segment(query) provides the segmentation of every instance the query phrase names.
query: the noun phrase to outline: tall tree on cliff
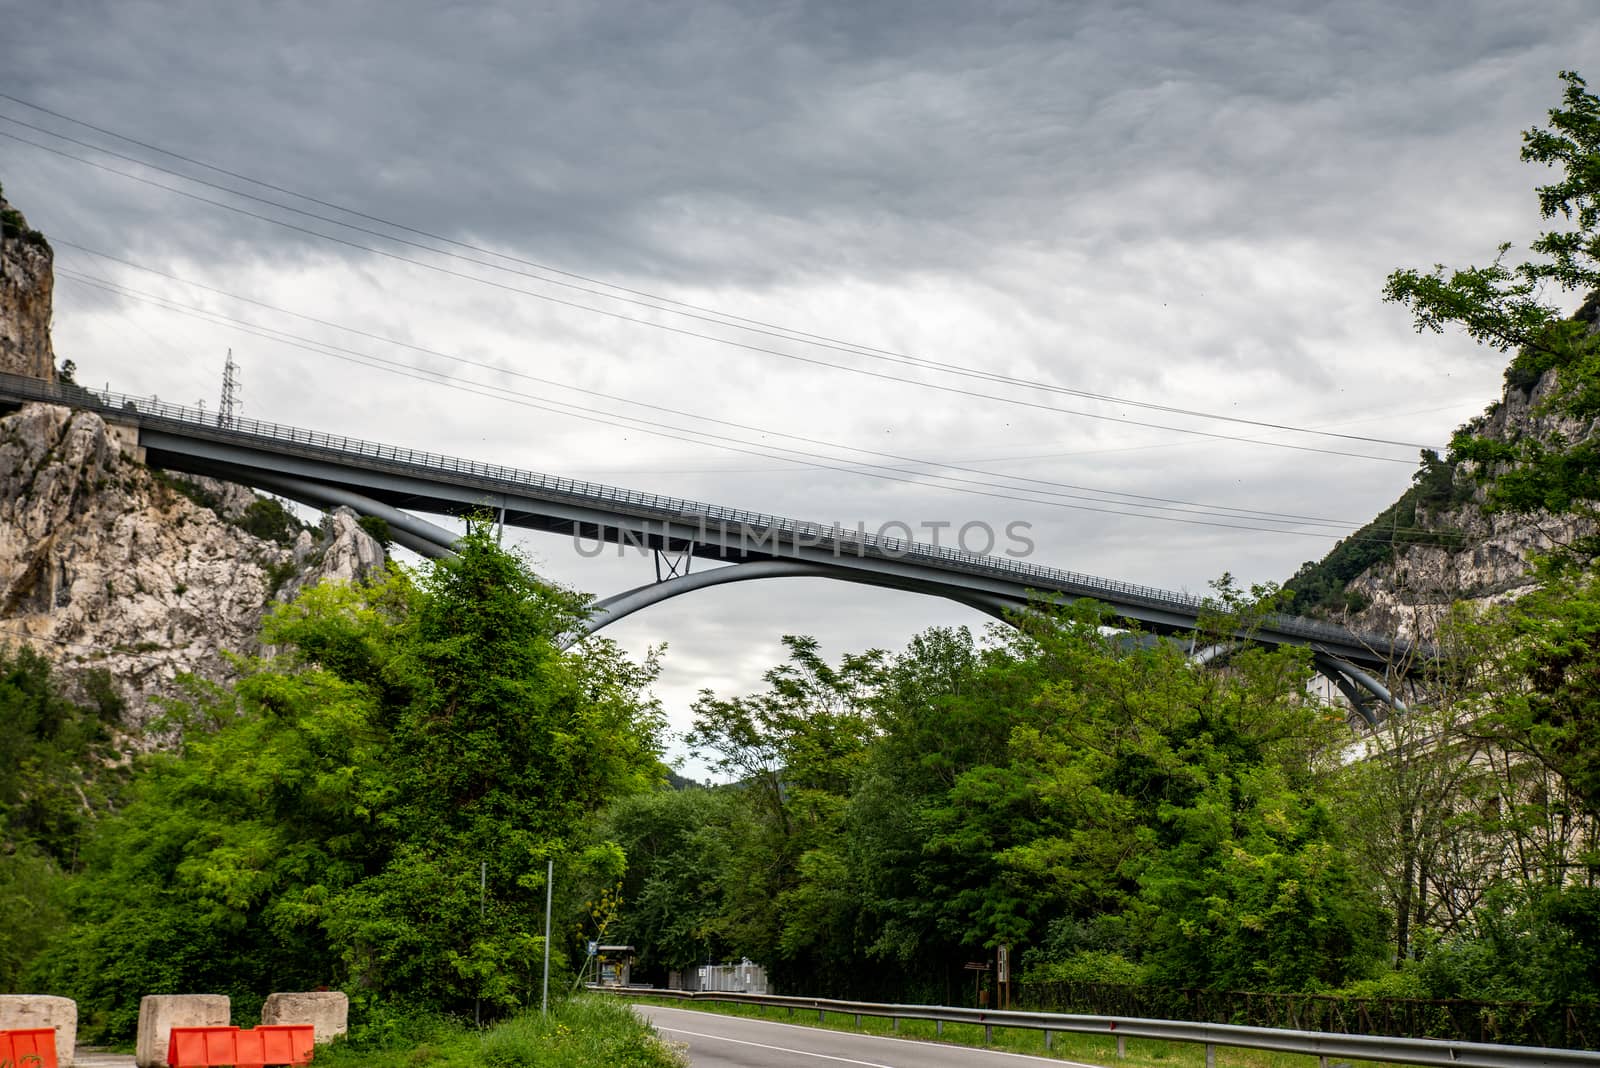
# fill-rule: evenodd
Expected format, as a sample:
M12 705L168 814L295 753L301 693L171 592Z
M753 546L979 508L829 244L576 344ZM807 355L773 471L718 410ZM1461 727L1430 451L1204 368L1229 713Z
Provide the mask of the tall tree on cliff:
M1518 350L1507 371L1508 379L1531 386L1551 370L1557 373L1543 411L1585 427L1572 437L1525 434L1511 440L1495 440L1477 433L1470 423L1452 440L1451 460L1472 462L1479 478L1489 486L1488 507L1518 513L1578 513L1600 519L1600 439L1588 425L1600 412L1600 335L1593 325L1600 320L1600 101L1576 72L1562 71L1562 105L1549 111L1549 127L1524 131L1521 159L1559 170L1559 179L1536 190L1543 219L1560 219L1564 226L1539 234L1528 247L1536 257L1513 267L1504 263L1512 245L1503 243L1491 265L1450 270L1439 264L1430 272L1401 269L1389 276L1384 297L1412 309L1417 331L1442 332L1446 324L1460 327L1473 339L1502 351ZM1569 319L1554 300L1571 293L1589 295L1578 316ZM1600 555L1600 538L1592 537L1570 547L1571 555L1585 559Z

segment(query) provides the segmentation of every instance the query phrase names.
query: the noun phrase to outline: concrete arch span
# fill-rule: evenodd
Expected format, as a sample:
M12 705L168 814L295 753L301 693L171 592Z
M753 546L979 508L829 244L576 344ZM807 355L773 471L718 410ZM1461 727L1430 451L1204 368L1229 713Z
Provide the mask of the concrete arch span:
M634 613L677 596L728 583L786 577L825 578L862 584L865 577L860 572L840 570L800 560L765 560L715 568L646 584L598 601L584 629L570 636L565 644L569 646ZM1407 708L1386 685L1362 669L1321 650L1313 652L1313 661L1319 672L1332 681L1367 725L1376 726L1389 711L1404 713ZM918 590L898 582L864 583L939 596L978 610L1012 626L1017 622L1011 615L1022 606L998 598L958 597L943 591ZM1216 644L1194 650L1190 660L1197 666L1223 663L1240 646L1236 641Z
M1007 621L1006 612L1017 607L999 598L987 598L977 594L956 596L947 592L917 589L900 582L885 581L873 582L870 574L833 568L802 560L781 559L756 561L718 567L640 586L598 601L583 631L573 637L574 642L638 611L674 597L715 586L744 581L788 577L823 578L939 596L982 612L1002 621Z
M823 578L942 597L1013 625L1011 614L1025 605L975 591L954 593L948 587L926 586L855 569L836 568L800 559L770 559L720 566L642 585L596 602L582 629L567 636L562 647L567 647L630 615L674 597L729 583L788 577ZM348 507L361 514L383 518L396 542L432 560L453 554L457 536L438 525L348 489L277 473L262 474L255 478L256 485L316 508ZM1313 660L1318 670L1338 688L1369 727L1382 721L1385 709L1403 713L1407 707L1386 686L1364 670L1323 650L1314 650ZM1194 649L1192 657L1197 666L1225 661L1239 646L1235 641Z

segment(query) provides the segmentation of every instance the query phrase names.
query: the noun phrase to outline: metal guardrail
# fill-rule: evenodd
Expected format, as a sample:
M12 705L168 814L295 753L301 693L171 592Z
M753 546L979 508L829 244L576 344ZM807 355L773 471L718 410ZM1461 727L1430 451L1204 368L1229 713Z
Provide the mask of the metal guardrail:
M224 421L218 413L163 401L0 373L0 393L23 399L89 409L122 420L199 435L223 442L270 444L340 462L360 457L369 466L423 476L445 472L470 477L486 487L538 493L554 499L629 507L642 516L683 526L712 520L775 533L783 539L854 555L864 552L880 558L917 562L943 569L1032 584L1039 591L1094 597L1102 594L1126 604L1195 615L1211 607L1208 598L903 539L840 530L832 526L625 489L241 417ZM1409 643L1388 636L1357 633L1338 626L1286 615L1272 615L1263 620L1263 628L1298 638L1392 652L1398 662L1412 650Z
M1234 1047L1320 1057L1325 1067L1334 1057L1446 1068L1531 1068L1538 1066L1600 1066L1600 1052L1540 1047L1315 1032L1197 1022L916 1005L880 1004L807 997L609 987L590 984L588 990L630 997L756 1005L817 1012L820 1022L830 1013L892 1019L933 1021L938 1025L954 1023L984 1026L986 1042L991 1040L994 1026L1043 1031L1047 1050L1053 1033L1077 1033L1118 1039L1118 1057L1124 1056L1126 1039L1146 1039L1204 1045L1207 1065L1214 1065L1215 1047Z

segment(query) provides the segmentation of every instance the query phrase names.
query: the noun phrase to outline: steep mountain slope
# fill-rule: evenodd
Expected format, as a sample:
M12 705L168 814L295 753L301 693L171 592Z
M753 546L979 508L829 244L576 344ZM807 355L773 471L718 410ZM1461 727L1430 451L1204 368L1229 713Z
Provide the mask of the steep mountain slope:
M1295 594L1293 610L1340 620L1358 629L1427 638L1455 600L1504 602L1532 590L1531 557L1596 532L1593 522L1581 516L1548 514L1516 515L1486 511L1485 492L1463 468L1426 453L1410 488L1370 524L1337 545L1322 561L1307 563L1284 585ZM1502 398L1466 426L1473 432L1503 442L1530 436L1543 441L1579 441L1598 432L1599 426L1548 413L1542 404L1556 386L1553 371L1529 381L1508 370ZM1600 333L1600 294L1592 295L1576 315Z
M348 511L331 516L318 536L296 526L274 501L264 508L248 490L219 483L203 484L166 477L132 460L98 415L47 405L32 405L0 420L0 640L26 641L67 671L105 668L139 719L150 696L167 693L181 671L217 678L227 674L222 651L252 652L263 610L275 599L287 597L307 583L325 578L359 580L383 566L384 551ZM271 526L275 515L279 538L260 537L245 528ZM217 502L215 509L197 502L196 497Z
M130 726L144 720L153 698L172 693L177 675L188 672L219 680L230 671L223 651L253 652L262 614L271 603L321 579L361 580L384 566L385 552L348 510L329 516L318 530L305 529L284 507L243 487L206 480L172 478L139 463L120 431L96 415L51 405L29 405L0 418L0 644L27 644L48 658L87 696L125 706ZM52 254L48 243L0 198L0 371L51 380L57 377L51 342Z
M53 287L53 252L43 235L29 228L25 218L5 200L0 189L0 371L53 381L56 376L50 334Z

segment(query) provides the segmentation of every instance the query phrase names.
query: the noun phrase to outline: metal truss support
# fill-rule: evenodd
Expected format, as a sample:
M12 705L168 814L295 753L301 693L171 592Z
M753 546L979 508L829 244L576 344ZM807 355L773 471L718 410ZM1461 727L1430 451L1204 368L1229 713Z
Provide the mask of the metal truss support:
M1203 666L1224 661L1235 653L1239 646L1234 642L1223 642L1210 644L1202 647L1196 647L1196 643L1190 642L1190 662L1196 666Z
M669 581L688 576L693 558L691 551L687 547L681 550L653 549L653 556L657 583Z

